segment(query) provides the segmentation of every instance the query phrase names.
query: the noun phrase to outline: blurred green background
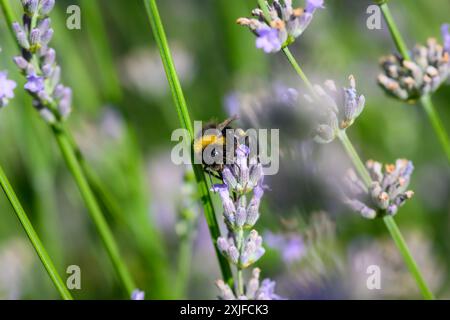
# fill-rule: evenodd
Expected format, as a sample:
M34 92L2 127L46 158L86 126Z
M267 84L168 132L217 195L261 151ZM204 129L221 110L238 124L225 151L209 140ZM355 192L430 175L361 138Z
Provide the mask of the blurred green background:
M63 82L74 90L74 111L68 122L89 162L120 204L120 215L107 217L127 263L138 285L150 299L188 298L213 299L217 294L213 283L220 275L203 215L186 215L186 210L199 211L183 180L184 168L174 166L170 161L171 131L178 127L178 120L142 1L83 0L73 1L58 0L51 16L55 33L52 43L63 70ZM346 86L349 73L356 77L358 90L367 100L365 110L348 132L363 159L392 162L397 158L410 158L416 167L411 187L417 194L400 211L396 219L433 290L439 298L450 298L449 278L450 262L450 176L445 156L421 108L389 99L376 84L379 57L395 51L385 24L380 31L366 28L368 0L325 0L326 9L317 12L312 23L291 49L308 75L316 82L331 78ZM264 274L278 280L280 294L288 298L418 298L418 292L396 253L381 221L367 221L343 208L333 199L318 198L314 192L303 192L310 182L294 172L300 159L294 156L283 158L279 176L269 178L271 191L265 198L258 230L303 238L302 259L287 263L277 248L269 249L259 264ZM80 265L83 288L72 292L77 299L100 299L123 298L116 278L74 183L67 171L48 128L30 105L30 99L21 88L25 83L10 59L16 54L16 47L1 14L0 27L0 70L9 70L9 77L17 81L16 97L0 114L0 161L64 279L67 265ZM192 117L196 120L222 119L227 116L224 106L226 97L235 92L250 93L278 82L297 88L300 82L282 54L267 55L255 48L253 34L235 24L237 17L248 16L257 3L253 0L165 0L158 3ZM0 299L52 299L58 296L27 239L6 198L2 194L0 201ZM391 0L390 7L409 47L431 36L440 39L440 25L449 21L450 4L449 0ZM432 97L446 128L450 132L450 87L447 83ZM367 260L379 264L382 272L382 289L375 292L365 289L365 269L361 271ZM336 168L350 165L337 144L312 147L317 158L323 153L336 155ZM73 3L81 7L81 30L68 30L65 25L67 7ZM181 243L193 241L186 263L179 263ZM322 172L334 171L334 164L329 162L325 169L320 159L315 163ZM19 1L12 1L17 17L20 12ZM195 231L192 236L184 237L186 228ZM296 137L290 137L289 147L295 145ZM181 268L188 276L179 278Z

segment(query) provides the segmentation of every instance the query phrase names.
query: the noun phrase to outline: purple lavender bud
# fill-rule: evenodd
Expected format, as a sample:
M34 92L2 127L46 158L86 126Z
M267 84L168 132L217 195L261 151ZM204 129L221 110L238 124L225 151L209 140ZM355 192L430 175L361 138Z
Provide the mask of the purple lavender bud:
M132 292L131 299L132 300L144 300L145 296L145 292L138 289L136 289Z
M44 120L46 122L49 124L53 124L56 122L56 118L54 114L48 109L46 108L44 108L39 111L39 112L41 116Z
M236 215L236 222L235 220L236 226L241 227L245 224L247 216L246 212L245 207L240 206L237 208Z
M220 252L224 253L228 251L229 247L229 244L227 240L223 237L219 237L217 240L217 246Z
M53 8L55 4L55 0L42 0L41 5L41 9L40 11L41 15L48 15Z
M219 192L219 196L221 197L222 203L224 210L224 215L233 216L235 212L236 211L235 206L230 196L229 191L227 185L223 184L217 184L213 186L212 190L215 192Z
M264 26L256 31L257 33L256 46L258 49L262 49L266 53L270 53L277 52L281 50L282 44L278 36L278 30L267 26Z
M2 71L1 73L0 71L0 108L5 106L8 104L9 100L13 98L14 96L14 92L13 92L16 86L16 82L12 81L7 78L7 73Z
M37 93L40 91L44 90L44 78L36 75L34 74L27 76L27 82L24 87L26 90L32 93Z
M14 63L16 64L19 69L24 70L26 69L28 65L28 61L27 61L21 56L17 56L13 58Z
M307 0L306 2L306 6L305 11L309 13L314 13L315 10L321 8L321 9L325 8L324 5L324 0Z
M257 185L259 181L263 175L263 171L262 166L259 162L258 164L252 166L250 169L249 179L250 185L252 188Z
M441 26L442 38L443 36L444 50L449 53L450 53L450 25L448 24L444 24Z
M38 28L34 28L31 32L30 35L30 42L31 46L36 46L40 44L41 36L41 32Z
M67 118L70 113L71 113L72 95L72 91L70 88L66 87L63 92L63 96L58 105L58 110L60 114L63 119Z
M46 65L43 65L41 69L44 77L47 78L50 76L53 70L52 66L48 64L44 64Z
M44 63L46 64L53 65L55 63L56 53L54 49L53 48L49 48L46 53L44 59Z
M50 27L51 23L51 19L47 17L39 23L38 27L41 32L41 34L44 34Z
M227 166L223 169L222 173L223 179L226 184L232 189L236 189L238 183L235 177L228 166Z
M28 0L26 1L22 1L22 5L23 5L26 12L30 14L34 14L38 8L39 0Z
M236 264L234 265L238 264L239 260L239 252L235 245L233 245L229 247L228 252L228 257L231 263Z
M47 45L51 40L53 36L54 32L55 31L51 28L50 28L44 32L41 37L41 40L43 44Z
M53 72L50 78L50 81L51 87L55 87L58 83L59 85L61 74L61 68L59 66L55 66L53 70Z
M20 24L16 22L14 22L12 26L15 33L18 44L23 48L27 50L30 48L30 44L29 43L25 32Z
M38 92L37 95L41 102L46 103L50 102L51 100L50 96L49 95L45 90L42 90Z
M58 100L62 99L64 92L65 87L61 84L58 84L55 88L54 92L53 93L54 98Z

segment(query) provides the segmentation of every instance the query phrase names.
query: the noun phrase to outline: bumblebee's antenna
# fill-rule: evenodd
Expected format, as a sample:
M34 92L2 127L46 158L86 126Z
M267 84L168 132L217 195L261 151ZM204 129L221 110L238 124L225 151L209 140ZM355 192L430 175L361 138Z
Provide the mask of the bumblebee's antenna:
M221 131L225 128L232 122L238 119L239 118L238 115L233 115L233 116L229 118L222 122L223 123L218 124L217 128Z

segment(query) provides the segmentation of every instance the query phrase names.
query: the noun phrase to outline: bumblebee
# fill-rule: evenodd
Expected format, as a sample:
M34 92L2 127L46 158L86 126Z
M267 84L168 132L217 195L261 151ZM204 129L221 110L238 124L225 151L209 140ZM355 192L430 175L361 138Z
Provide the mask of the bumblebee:
M233 162L234 154L234 150L227 150L227 145L231 142L226 140L231 138L226 135L226 130L233 129L230 124L238 118L234 116L220 123L214 122L210 122L203 127L202 130L194 141L193 148L195 155L197 159L202 159L202 163L205 171L220 179L222 178L222 172L225 164ZM211 162L205 160L205 151L207 152L206 156L215 159L220 159L220 161ZM232 136L233 141L234 149L236 146L236 137Z

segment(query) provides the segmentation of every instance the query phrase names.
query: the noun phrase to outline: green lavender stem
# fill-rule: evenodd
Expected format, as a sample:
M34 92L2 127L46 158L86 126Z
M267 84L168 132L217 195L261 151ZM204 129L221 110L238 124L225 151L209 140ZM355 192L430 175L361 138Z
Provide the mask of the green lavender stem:
M52 131L56 139L67 166L72 174L86 205L99 234L121 282L129 297L131 297L132 292L136 287L127 269L120 256L119 250L111 231L102 213L95 197L89 185L75 152L71 140L62 127L52 126Z
M30 241L38 255L48 274L61 296L65 300L71 300L73 299L58 273L52 261L34 229L13 189L0 165L0 184L4 192L11 204Z
M450 163L450 143L449 138L441 121L437 113L436 112L430 95L425 95L421 97L421 102L435 131L438 136L442 146L444 149L447 157Z
M442 147L444 150L448 160L450 163L450 144L449 137L443 126L441 121L438 115L435 110L434 106L429 95L426 95L421 97L420 101L425 110L429 120L431 123L435 132L438 137ZM407 46L401 35L393 17L387 4L388 3L381 3L380 7L382 11L394 42L398 50L405 60L410 60L411 58Z
M161 57L173 97L181 126L189 131L189 137L191 141L194 139L194 133L187 106L173 60L158 9L157 5L155 0L144 0L145 5L151 27L157 44L159 48ZM198 186L199 191L203 204L205 217L210 231L210 233L219 262L224 281L231 286L233 282L232 274L230 266L227 260L222 256L217 247L216 243L217 239L220 235L220 231L212 202L211 197L205 177L202 166L198 164L193 164L194 172Z
M383 220L390 233L408 268L410 272L413 276L421 292L423 297L427 300L433 300L434 298L433 294L428 287L420 271L420 270L411 254L407 245L393 217L391 216L384 216Z
M384 16L390 32L394 41L396 46L400 53L405 59L410 60L410 56L408 48L405 42L402 37L400 32L396 24L388 6L387 3L384 3L380 5L380 9L382 10Z
M423 297L428 300L430 299L434 299L433 295L427 286L425 281L414 259L411 254L409 249L401 234L401 233L392 216L385 216L383 219L389 231L411 274L417 283ZM344 130L337 135L340 141L356 169L367 187L371 186L372 181L368 172ZM301 69L297 62L293 66L295 70Z
M296 60L293 56L288 47L286 47L282 49L285 55L292 66L305 84L311 92L315 94L313 87L308 78L301 68L300 67Z
M362 179L363 179L364 183L367 187L371 185L372 181L372 180L365 166L347 135L345 131L341 131L338 133L338 137L346 152L352 161L358 173Z

